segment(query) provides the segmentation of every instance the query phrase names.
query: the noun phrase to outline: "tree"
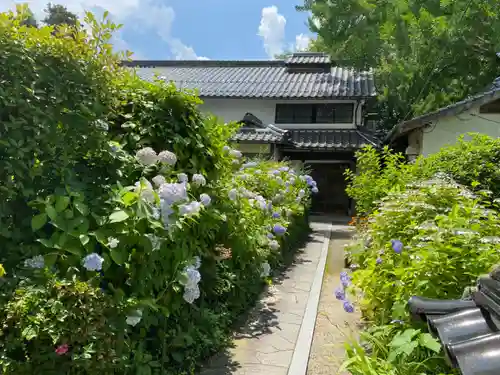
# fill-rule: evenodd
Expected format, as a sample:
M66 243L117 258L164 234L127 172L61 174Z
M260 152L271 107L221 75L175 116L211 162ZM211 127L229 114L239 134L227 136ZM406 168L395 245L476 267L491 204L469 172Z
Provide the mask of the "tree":
M77 26L79 22L77 15L69 11L65 6L58 4L54 4L48 3L46 9L44 10L47 15L43 20L44 23L48 25L55 26L65 24L69 26Z
M20 24L24 26L34 27L38 27L37 21L33 13L27 4L17 4L16 6L16 10L17 16L21 19Z
M496 55L500 48L500 2L495 0L305 0L304 5L296 8L300 11L312 12L309 21L310 30L319 34L311 49L326 51L335 59L349 61L356 67L362 69L373 68L380 96L379 109L387 128L401 121L446 105L483 90L500 74L500 67Z

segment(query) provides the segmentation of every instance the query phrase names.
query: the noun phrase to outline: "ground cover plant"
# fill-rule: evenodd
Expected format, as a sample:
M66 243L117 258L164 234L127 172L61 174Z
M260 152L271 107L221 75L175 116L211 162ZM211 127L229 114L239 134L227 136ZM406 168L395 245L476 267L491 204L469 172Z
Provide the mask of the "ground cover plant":
M1 178L0 235L3 250L0 256L0 368L3 374L193 374L199 362L228 343L233 322L254 302L274 270L308 232L307 211L311 194L318 190L311 177L285 163L264 160L246 161L239 151L230 147L228 141L239 125L222 123L197 111L198 97L161 82L146 83L119 66L119 57L111 52L108 41L115 26L107 21L102 25L89 14L85 20L91 31L48 27L34 28L23 26L16 14L0 13L0 76L3 82L0 92L0 174Z
M344 366L353 374L387 374L404 375L412 373L433 375L452 373L444 361L439 343L428 334L425 327L411 321L406 308L408 299L413 295L444 299L467 297L478 276L489 272L500 260L500 221L498 195L498 140L476 135L469 141L462 140L457 144L427 158L421 158L414 164L405 164L400 155L394 155L385 149L380 155L370 148L359 154L363 171L357 176L349 174L350 181L349 192L352 197L359 197L366 216L352 221L357 227L356 235L347 252L352 268L341 275L340 286L335 292L347 311L360 310L368 327L359 340L353 340L347 346L348 359ZM370 179L376 184L375 192L369 192L370 186L361 183Z

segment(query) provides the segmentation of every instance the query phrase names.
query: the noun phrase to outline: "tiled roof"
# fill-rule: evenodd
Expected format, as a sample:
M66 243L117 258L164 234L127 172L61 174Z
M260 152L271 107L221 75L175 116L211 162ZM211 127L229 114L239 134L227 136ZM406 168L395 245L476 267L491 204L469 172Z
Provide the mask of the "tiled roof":
M248 129L242 128L232 137L232 141L239 142L246 142L253 143L251 142L260 143L281 143L284 139L284 135L266 128L264 129Z
M352 68L325 65L325 56L319 54L315 57L294 55L290 58L297 60L294 64L298 66L308 59L315 62L303 63L312 68L294 71L289 69L291 63L283 60L257 61L217 61L213 60L183 61L134 61L124 62L124 66L135 67L139 77L148 80L153 80L156 75L167 81L173 81L179 89L196 89L201 97L283 99L294 99L307 98L324 99L339 98L343 99L372 97L376 95L373 73L367 71L359 72ZM314 70L314 64L321 68ZM328 71L323 70L326 66Z
M424 127L431 122L437 120L442 117L449 116L456 116L475 107L481 106L500 99L500 87L496 87L497 80L495 80L493 85L490 90L441 108L437 110L400 123L394 126L386 137L384 142L391 143L401 136L415 129Z
M314 53L304 52L302 53L295 53L291 55L285 60L287 64L332 64L329 56L325 54L321 53Z
M344 150L357 150L367 145L378 146L376 138L372 135L356 129L335 129L333 130L295 130L291 131L291 141L295 148L302 149Z
M260 119L250 113L246 113L241 122L243 125L232 138L232 141L238 142L259 143L282 143L288 141L289 137L289 133L285 130L273 125L264 125Z

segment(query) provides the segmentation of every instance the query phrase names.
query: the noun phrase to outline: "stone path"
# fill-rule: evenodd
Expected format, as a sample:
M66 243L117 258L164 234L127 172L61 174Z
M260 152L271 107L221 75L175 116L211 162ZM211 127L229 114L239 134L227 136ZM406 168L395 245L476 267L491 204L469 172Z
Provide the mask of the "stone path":
M332 229L326 269L324 277L321 296L319 305L313 342L311 349L307 371L307 375L345 375L349 373L345 371L339 374L339 370L345 359L345 351L344 344L352 338L356 338L359 330L360 314L358 310L353 313L344 312L342 304L334 297L334 290L339 286L340 272L344 270L344 247L351 239L353 230L344 225L335 222Z
M212 359L200 375L305 375L315 323L318 302L321 290L321 285L331 228L331 223L326 219L315 217L310 220L313 232L306 246L299 252L293 265L282 275L278 276L262 297L250 316L245 327L235 334L234 347Z

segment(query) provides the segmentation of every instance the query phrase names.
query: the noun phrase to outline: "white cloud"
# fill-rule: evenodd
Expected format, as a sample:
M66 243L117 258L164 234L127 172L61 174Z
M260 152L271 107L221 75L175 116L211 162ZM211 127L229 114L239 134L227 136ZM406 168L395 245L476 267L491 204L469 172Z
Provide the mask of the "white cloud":
M278 12L278 8L273 5L273 6L262 8L260 24L258 30L258 35L262 37L265 51L270 58L274 58L274 56L283 52L285 33L286 20L284 16Z
M172 53L176 59L208 59L206 58L197 56L194 50L191 46L184 45L180 39L174 37L171 32L173 23L175 18L175 10L170 6L156 3L155 0L61 0L54 2L65 6L71 11L82 17L86 10L90 10L96 13L100 16L106 9L110 14L112 21L125 25L123 29L134 30L144 32L154 33L167 43ZM22 1L4 0L0 0L0 11L15 8L15 3L27 3L35 15L36 19L44 19L44 10L47 4L48 0L26 0ZM119 30L114 37L113 40L117 49L122 50L128 47L126 43L123 39L123 34Z
M300 34L296 36L296 37L294 49L297 51L303 51L307 49L310 43L311 39L309 36L302 34Z
M309 45L311 38L304 34L298 34L295 38L295 43L285 43L285 38L286 18L281 14L279 12L277 7L275 5L262 8L260 24L258 30L258 34L263 40L264 49L269 57L273 58L277 55L284 53L286 47L288 47L287 51L305 51Z

